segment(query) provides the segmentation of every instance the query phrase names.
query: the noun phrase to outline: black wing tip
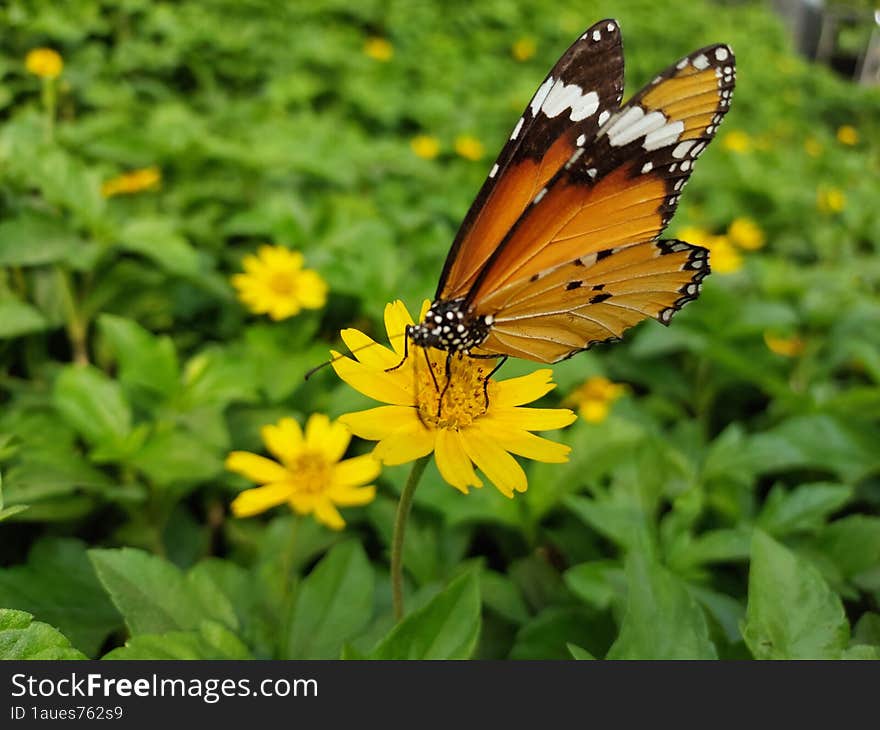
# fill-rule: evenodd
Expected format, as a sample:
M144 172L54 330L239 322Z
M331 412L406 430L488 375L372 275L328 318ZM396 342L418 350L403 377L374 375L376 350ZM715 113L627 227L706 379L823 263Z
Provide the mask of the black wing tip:
M619 22L613 18L605 18L594 23L581 33L577 41L588 40L586 41L599 42L604 38L611 37L615 38L619 37L621 31Z

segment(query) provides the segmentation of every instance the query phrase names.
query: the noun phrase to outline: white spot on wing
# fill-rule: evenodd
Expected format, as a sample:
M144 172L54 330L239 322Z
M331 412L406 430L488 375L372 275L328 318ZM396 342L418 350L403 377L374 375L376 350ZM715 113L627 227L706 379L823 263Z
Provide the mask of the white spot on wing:
M715 56L718 61L725 61L729 56L728 50L723 47L718 47L715 52Z
M653 111L646 115L642 107L634 106L628 109L610 125L607 131L609 139L609 143L613 146L623 146L643 136L649 135L659 129L663 128L667 118L660 111Z
M554 79L549 76L539 88L535 94L530 104L531 111L533 116L536 116L547 96L554 84Z
M610 112L608 110L604 110L599 114L598 121L598 125L601 126L607 121L610 116Z
M681 159L685 157L690 149L695 143L693 140L687 140L680 143L674 148L672 152L672 156L677 159Z
M601 40L601 33L598 29L593 31L592 36L594 42L597 42Z
M511 140L515 140L518 136L523 126L524 122L524 118L520 117L510 137Z
M616 26L615 25L614 23L609 22L606 28L608 32L612 32L614 31Z
M570 120L575 121L580 121L592 115L598 109L599 101L597 93L593 91L584 93L578 84L567 85L559 79L549 91L540 109L548 118L553 118L570 108Z
M489 178L494 178L497 173L499 169L498 163L494 164L489 174Z
M653 164L649 161L650 162L645 163L641 169L641 174L645 174L649 172L653 169Z
M543 187L535 197L533 201L533 205L539 203L547 193L548 191L546 187Z
M693 59L692 63L694 67L700 70L704 70L709 66L709 62L705 54L701 54Z
M585 144L586 138L585 134L580 134L576 141L576 146L581 147Z
M676 64L676 68L680 70L684 68L688 63L688 59L684 58Z
M684 122L680 120L668 123L661 127L647 134L643 145L646 150L651 151L670 145L678 140L679 137L684 130Z

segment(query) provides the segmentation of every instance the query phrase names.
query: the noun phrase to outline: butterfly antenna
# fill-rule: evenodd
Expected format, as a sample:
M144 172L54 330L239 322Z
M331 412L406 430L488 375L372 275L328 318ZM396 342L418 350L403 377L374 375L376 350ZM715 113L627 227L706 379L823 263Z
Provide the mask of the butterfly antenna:
M325 361L324 361L308 370L304 376L304 380L308 380L316 373L342 359L346 358L347 354L338 354ZM380 344L376 342L370 342L349 351L349 354L355 354L376 345ZM405 332L398 335L390 336L388 340L393 341L405 335Z

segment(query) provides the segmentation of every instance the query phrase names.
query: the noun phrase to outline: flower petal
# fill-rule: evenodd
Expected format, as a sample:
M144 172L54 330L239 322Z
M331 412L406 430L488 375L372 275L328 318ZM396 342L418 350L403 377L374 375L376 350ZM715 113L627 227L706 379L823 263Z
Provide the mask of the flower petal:
M231 504L232 513L237 517L247 517L255 515L282 504L290 498L292 487L290 483L272 483L264 486L246 490L238 495Z
M328 286L321 276L315 271L307 269L298 274L296 281L296 295L303 307L313 309L321 308L325 305L327 296Z
M557 386L552 381L552 369L541 369L528 375L497 382L495 388L490 391L490 404L496 407L503 407L518 406L536 400L552 390Z
M547 463L562 463L567 462L571 450L570 446L552 441L535 435L521 429L494 423L487 417L476 422L471 428L481 432L488 438L492 440L505 450L526 458Z
M469 486L482 487L482 481L476 476L470 459L465 451L460 432L442 429L437 431L435 450L435 461L443 479L448 483L463 493L467 495Z
M389 373L375 371L347 357L342 357L339 352L332 351L333 360L332 367L340 378L356 390L373 399L395 405L414 405L414 397L401 385L399 380Z
M241 451L234 451L229 454L225 462L225 467L229 470L237 473L257 483L263 484L288 481L292 475L280 464L257 454Z
M328 463L334 464L341 459L348 447L351 437L351 433L345 425L337 421L332 423L325 414L315 413L308 418L305 430L305 437L306 447L309 451L322 454Z
M375 341L357 329L348 328L341 331L341 336L345 344L358 361L369 367L384 371L387 368L393 367L401 361L401 357L391 350Z
M385 464L390 465L397 465L409 462L431 453L435 443L435 434L424 427L420 422L416 422L415 426L407 427L399 430L380 441L373 451L373 455Z
M328 492L328 497L337 505L343 507L366 505L374 500L376 492L375 487L371 485L366 487L354 488L335 488Z
M289 466L301 453L304 445L302 431L297 421L292 418L282 418L276 425L271 424L263 426L261 430L261 437L269 452L279 460Z
M514 491L523 492L527 489L527 478L522 468L514 458L481 431L474 429L468 429L462 436L462 443L469 457L495 486L506 496L510 498L514 497Z
M349 488L362 485L376 478L381 471L381 463L371 454L364 455L344 460L334 466L332 480L332 489L341 488Z
M402 428L415 427L419 423L416 409L412 407L394 405L396 406L382 406L342 415L339 420L351 429L352 433L363 439L372 440L380 440L389 436Z
M609 402L596 400L588 400L581 403L579 409L579 413L587 422L594 423L601 423L607 418L609 411Z
M317 500L314 507L315 518L320 522L334 530L340 530L344 528L346 524L339 512L330 500L325 498Z
M403 358L404 350L404 335L406 327L414 324L412 319L402 300L396 300L386 305L384 312L384 319L386 331L390 343L399 357Z
M297 514L304 515L311 513L314 510L316 502L320 496L311 492L304 492L298 491L289 495L288 502L290 506Z
M529 431L555 430L569 425L577 419L577 415L570 409L533 408L513 407L491 407L488 414L484 418L504 425Z

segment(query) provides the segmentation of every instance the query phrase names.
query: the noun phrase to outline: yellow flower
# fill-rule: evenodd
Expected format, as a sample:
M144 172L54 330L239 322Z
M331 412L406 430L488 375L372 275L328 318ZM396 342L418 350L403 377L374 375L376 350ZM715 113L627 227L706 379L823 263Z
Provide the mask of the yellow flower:
M440 151L440 144L436 137L425 135L419 135L410 140L410 146L412 150L418 157L429 160L436 158Z
M63 61L61 56L55 50L48 48L37 48L28 52L25 59L25 66L28 72L45 79L56 79L61 73L63 69Z
M523 37L516 41L511 48L512 56L518 61L523 62L533 57L536 52L536 44L533 38L527 37Z
M836 135L839 142L846 145L853 146L858 144L859 138L858 132L852 125L844 125L839 127Z
M458 155L472 161L478 161L484 156L485 150L483 145L479 140L474 137L466 135L461 135L455 141L455 150Z
M363 486L379 475L382 466L370 455L341 460L350 442L351 434L340 422L332 422L323 413L309 416L304 435L298 423L293 418L283 418L275 425L266 425L260 430L265 447L278 461L249 452L237 451L230 453L225 462L226 468L262 485L240 493L230 505L235 517L249 517L285 503L299 515L313 514L318 521L335 530L342 529L346 524L336 508L369 504L375 497L375 486Z
M733 130L725 135L722 140L722 146L729 151L736 153L744 153L749 151L752 145L752 141L748 134L740 130Z
M582 418L591 423L600 423L607 418L612 403L626 392L626 386L615 383L602 376L594 376L587 380L566 398L566 402L577 407Z
M822 144L814 137L808 137L804 143L804 148L808 155L815 158L819 156L822 152Z
M711 240L702 244L710 250L710 264L711 268L714 273L723 274L733 273L741 269L743 264L743 259L741 255L726 236L712 236Z
M398 465L434 453L437 466L445 481L466 494L470 486L481 487L484 483L477 477L473 465L508 498L527 489L527 476L512 454L542 462L559 463L567 461L570 447L540 437L529 432L562 428L577 419L569 409L521 408L554 389L549 368L504 381L488 380L488 407L483 386L496 361L453 356L448 387L445 372L447 354L441 350L413 348L401 366L389 372L403 359L405 327L413 322L403 302L397 301L385 307L385 325L393 350L377 343L356 329L345 329L340 335L359 361L333 352L333 366L340 378L360 392L372 398L390 404L344 415L340 418L357 436L378 442L373 454L385 464ZM425 302L422 312L423 316L430 303ZM445 389L441 406L439 394Z
M776 354L787 357L795 357L799 355L803 352L805 345L804 341L798 336L784 337L776 336L769 332L764 332L763 337L766 345L770 350Z
M158 188L161 182L161 170L155 166L151 166L133 171L113 178L104 182L101 187L101 195L106 198L123 194L132 194L147 190Z
M363 49L365 55L377 61L386 62L390 60L394 54L394 49L391 43L387 39L379 37L370 37L365 41Z
M328 286L316 271L303 268L303 255L281 246L264 245L259 248L257 254L245 256L243 260L244 273L234 275L231 280L238 293L238 297L254 314L268 314L272 320L280 320L296 315L303 309L318 309L325 305Z
M693 226L686 226L678 230L677 236L681 241L708 248L714 236L708 230Z
M820 189L817 193L817 207L820 212L828 214L839 213L843 211L846 205L846 198L843 192L836 188L831 188L827 189Z
M765 243L765 237L764 233L758 225L752 220L748 218L737 218L730 225L728 229L728 237L734 245L746 250L756 250L763 247Z

